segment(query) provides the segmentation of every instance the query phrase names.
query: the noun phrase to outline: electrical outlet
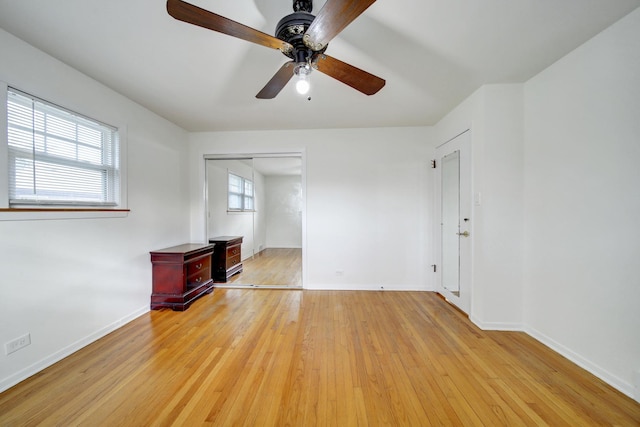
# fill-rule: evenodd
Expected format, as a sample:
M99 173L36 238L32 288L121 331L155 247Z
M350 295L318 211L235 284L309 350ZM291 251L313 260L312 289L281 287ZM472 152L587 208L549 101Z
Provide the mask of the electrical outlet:
M31 344L30 334L28 332L27 334L6 343L5 348L6 354L8 355L17 351L18 350Z

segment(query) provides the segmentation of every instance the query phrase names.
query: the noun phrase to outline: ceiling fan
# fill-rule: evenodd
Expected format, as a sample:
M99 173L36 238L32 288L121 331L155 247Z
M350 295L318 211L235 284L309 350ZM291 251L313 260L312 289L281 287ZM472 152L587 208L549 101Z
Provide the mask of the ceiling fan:
M167 0L167 12L176 19L264 46L277 49L292 60L281 67L256 97L260 99L272 99L279 93L295 74L297 80L296 88L299 93L306 94L309 89L309 74L315 69L367 95L375 95L385 84L385 80L325 54L329 42L377 0L328 0L316 16L311 14L313 7L312 0L293 0L293 13L282 18L276 28L275 37L254 29L181 0Z

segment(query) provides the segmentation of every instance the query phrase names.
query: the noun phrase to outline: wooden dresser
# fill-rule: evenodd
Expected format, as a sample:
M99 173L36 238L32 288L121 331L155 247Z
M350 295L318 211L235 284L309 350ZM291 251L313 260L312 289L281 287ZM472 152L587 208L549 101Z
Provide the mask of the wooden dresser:
M150 252L152 265L153 285L151 300L151 309L158 309L167 307L177 311L186 310L193 301L202 295L213 292L213 281L211 275L211 258L213 251L213 245L199 244L184 244L181 245Z
M243 240L243 236L221 236L209 239L209 243L214 245L212 261L212 277L215 282L227 282L229 278L235 274L242 272L243 267L242 263L241 246Z

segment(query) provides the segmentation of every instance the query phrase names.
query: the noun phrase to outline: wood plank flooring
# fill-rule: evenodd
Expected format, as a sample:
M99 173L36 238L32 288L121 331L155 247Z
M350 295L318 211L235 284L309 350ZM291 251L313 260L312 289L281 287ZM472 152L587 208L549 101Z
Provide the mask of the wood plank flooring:
M521 332L482 332L463 315L432 292L368 292L234 289L219 289L195 302L187 312L153 311L0 395L0 426L243 426L426 426L433 425L492 426L541 426L640 425L640 405Z
M226 285L236 286L241 285L246 285L264 287L290 287L297 288L302 287L302 253L301 249L295 248L269 248L262 251L256 255L243 261L243 272L232 276ZM216 284L219 287L224 285Z

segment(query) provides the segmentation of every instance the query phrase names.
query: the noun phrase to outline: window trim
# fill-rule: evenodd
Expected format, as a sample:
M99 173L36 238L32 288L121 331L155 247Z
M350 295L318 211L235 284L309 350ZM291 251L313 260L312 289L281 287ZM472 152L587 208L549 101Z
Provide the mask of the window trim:
M35 90L26 91L0 80L0 170L8 171L0 174L0 221L56 219L122 218L128 216L129 211L128 206L127 181L127 125L111 120L118 132L119 140L119 156L120 174L119 185L120 195L118 204L112 207L88 206L70 206L62 204L54 205L40 205L32 207L25 205L10 207L9 202L9 172L8 122L7 111L8 89L11 88L34 97L40 98ZM59 107L69 111L79 111L83 110L82 106L74 108ZM64 103L54 103L50 101L45 101L51 104L58 105L64 105ZM77 112L79 115L90 118L90 115ZM104 123L104 121L93 119L98 122Z
M255 182L251 179L245 177L241 175L228 170L227 173L227 213L256 212L255 207ZM244 191L245 189L245 183L246 181L250 182L252 186L252 195L249 197L252 199L253 209L245 209L245 197L247 197ZM233 176L241 179L241 183L242 193L231 192L230 187L230 177ZM242 208L232 208L228 205L231 194L240 196L242 204Z

